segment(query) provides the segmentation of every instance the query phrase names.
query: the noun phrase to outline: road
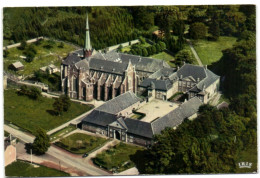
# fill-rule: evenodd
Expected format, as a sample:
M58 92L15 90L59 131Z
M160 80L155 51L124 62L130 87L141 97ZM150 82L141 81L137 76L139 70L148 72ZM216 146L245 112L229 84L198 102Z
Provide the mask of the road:
M204 66L203 65L198 55L191 42L189 39L186 39L186 40L190 47L192 51L192 52L194 55L197 61L200 66Z
M48 155L56 159L65 163L71 167L71 168L79 170L87 175L101 176L102 175L112 175L108 172L98 168L89 162L89 159L83 159L82 160L81 155L75 155L53 145L51 145L45 155ZM12 128L6 125L4 125L4 130L8 132L26 143L32 143L34 139L34 136L29 135L18 130ZM113 143L113 141L110 142L104 145L104 147L107 147L107 145ZM27 158L29 156L26 152L25 158L27 154ZM100 150L103 150L103 147L101 147ZM48 161L52 161L54 160L50 160ZM95 151L98 152L98 151L99 150ZM48 158L49 157L45 158L48 159Z

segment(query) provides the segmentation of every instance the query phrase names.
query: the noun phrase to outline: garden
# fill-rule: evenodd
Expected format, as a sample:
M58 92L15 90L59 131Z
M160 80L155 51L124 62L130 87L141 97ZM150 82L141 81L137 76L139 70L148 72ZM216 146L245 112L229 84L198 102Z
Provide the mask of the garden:
M94 158L93 159L94 164L95 164L110 171L117 172L121 172L135 166L135 165L131 160L131 156L135 154L137 151L145 149L139 146L131 145L123 143L120 142L120 143L103 152L99 154Z
M97 137L81 133L75 133L71 135L70 135L67 137L63 138L59 141L54 144L72 153L79 154L89 153L91 151L105 144L108 140L109 139L98 137Z

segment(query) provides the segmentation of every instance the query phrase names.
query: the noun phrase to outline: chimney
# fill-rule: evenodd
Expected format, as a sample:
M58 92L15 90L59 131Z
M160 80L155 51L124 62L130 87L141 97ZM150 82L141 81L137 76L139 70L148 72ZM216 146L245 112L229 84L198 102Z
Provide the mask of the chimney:
M183 75L180 75L180 79L182 79Z
M200 78L197 78L197 82L201 81L200 80Z
M179 66L177 66L177 72L179 70Z
M207 65L205 65L205 69L207 70Z

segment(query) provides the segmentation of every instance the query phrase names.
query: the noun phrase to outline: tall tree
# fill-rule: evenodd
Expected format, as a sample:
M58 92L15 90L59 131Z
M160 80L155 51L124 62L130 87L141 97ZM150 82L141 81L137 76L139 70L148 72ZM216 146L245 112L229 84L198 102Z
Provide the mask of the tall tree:
M35 153L40 155L45 154L48 150L48 149L50 146L50 139L46 132L46 131L41 128L37 129L37 130L35 134L35 138L33 144L32 143L33 150Z

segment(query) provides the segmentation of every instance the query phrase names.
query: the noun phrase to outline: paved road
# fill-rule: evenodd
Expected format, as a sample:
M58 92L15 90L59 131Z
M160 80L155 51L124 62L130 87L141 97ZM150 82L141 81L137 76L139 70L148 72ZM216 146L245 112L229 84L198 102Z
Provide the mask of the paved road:
M197 61L200 66L204 66L203 65L198 55L191 42L189 39L186 39L186 40L190 47Z
M106 171L103 170L98 168L92 164L89 163L88 160L84 159L81 158L81 155L75 155L68 152L64 150L53 145L52 144L46 153L46 154L51 156L57 159L58 160L62 161L69 165L73 168L77 169L84 172L89 175L93 175L97 176L104 175L112 175ZM5 130L16 137L22 140L26 143L32 143L34 139L34 136L26 134L21 131L14 129L6 125L4 125L4 130ZM104 146L106 147L110 142L109 142ZM103 147L101 147L100 150L103 150ZM99 150L95 151L98 152L98 151Z
M4 125L4 130L16 137L18 138L26 143L31 143L33 142L35 137L34 136L23 132L15 129L7 125Z

